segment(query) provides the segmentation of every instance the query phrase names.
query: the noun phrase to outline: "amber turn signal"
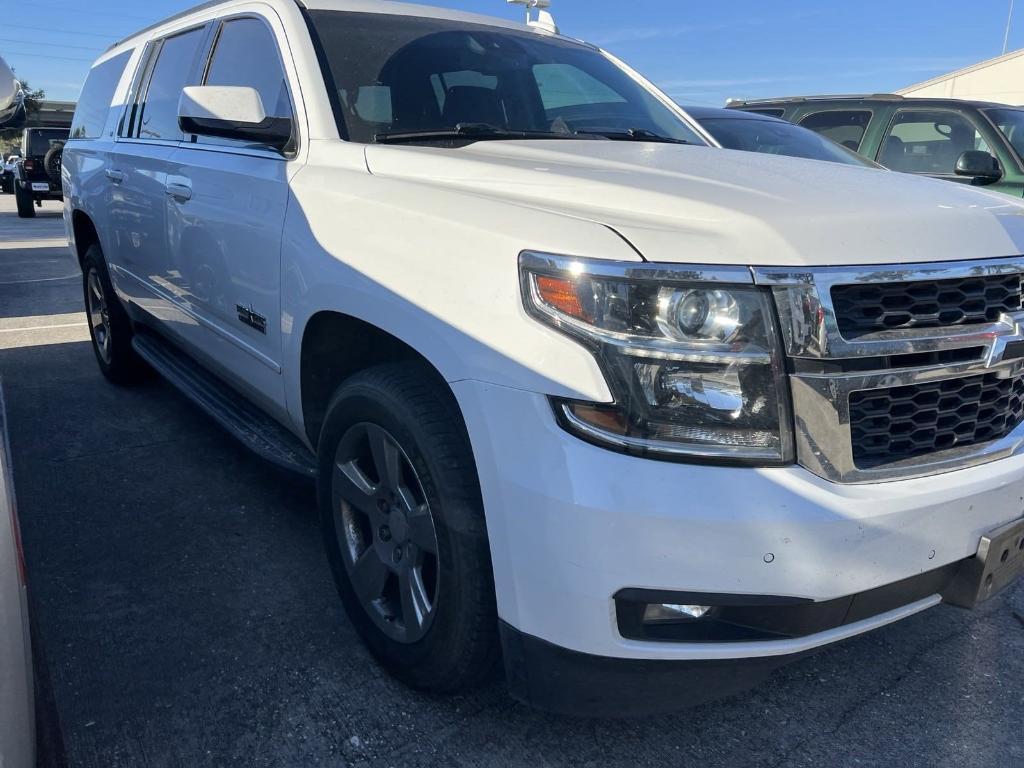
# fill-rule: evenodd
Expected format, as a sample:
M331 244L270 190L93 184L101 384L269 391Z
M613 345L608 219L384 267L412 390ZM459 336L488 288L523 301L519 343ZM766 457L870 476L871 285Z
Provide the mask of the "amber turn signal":
M536 276L536 288L541 299L549 306L565 314L580 320L590 322L592 319L582 306L577 295L575 283L570 279L548 276Z

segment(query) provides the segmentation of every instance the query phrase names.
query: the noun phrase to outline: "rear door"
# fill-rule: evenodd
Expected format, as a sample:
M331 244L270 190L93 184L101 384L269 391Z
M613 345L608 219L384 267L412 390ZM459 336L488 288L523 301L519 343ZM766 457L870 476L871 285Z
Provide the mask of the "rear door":
M115 96L123 91L120 85L128 70L135 50L127 50L98 64L90 70L76 106L69 139L62 156L63 171L66 181L64 192L71 205L64 209L68 233L72 232L70 216L71 210L84 210L94 222L100 235L102 244L106 247L110 229L107 217L112 203L112 186L105 173L110 164L118 118L123 110L124 102L114 103Z
M174 268L169 255L167 233L167 177L171 156L183 137L177 123L177 108L182 88L196 79L201 55L210 29L204 24L150 42L145 52L145 61L133 90L130 105L123 118L105 175L110 190L108 259L117 277L118 289L144 310L173 330L195 321L180 310L180 303L166 277Z
M281 152L260 144L203 136L190 136L173 154L166 195L169 242L168 268L163 276L177 297L191 309L199 323L188 329L190 343L201 351L205 362L271 412L283 413L284 391L281 374L280 259L282 233L289 196L288 179L295 166L295 147ZM246 14L220 20L212 34L213 45L201 82L207 85L252 87L259 93L267 116L294 118L293 101L282 54L287 43L277 18Z

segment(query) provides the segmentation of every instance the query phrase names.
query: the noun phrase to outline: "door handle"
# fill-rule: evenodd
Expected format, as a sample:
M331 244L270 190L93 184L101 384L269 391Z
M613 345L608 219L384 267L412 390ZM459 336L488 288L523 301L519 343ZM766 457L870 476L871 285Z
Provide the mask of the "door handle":
M178 202L186 202L192 198L192 190L189 185L177 183L166 183L166 194Z
M107 169L105 172L107 178L112 182L116 184L120 183L124 180L125 176L124 172L118 170L112 169Z

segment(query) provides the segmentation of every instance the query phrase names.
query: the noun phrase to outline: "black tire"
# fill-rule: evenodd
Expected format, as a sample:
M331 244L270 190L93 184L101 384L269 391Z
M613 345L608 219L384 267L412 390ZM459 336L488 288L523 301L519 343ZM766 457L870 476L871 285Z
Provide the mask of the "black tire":
M30 191L24 188L16 181L14 185L15 189L16 205L19 218L32 218L36 216L33 197Z
M493 677L500 655L492 568L483 509L475 465L457 403L445 384L436 380L435 373L413 363L380 366L354 375L338 389L329 405L319 444L318 498L323 536L336 585L349 618L374 657L391 674L413 688L438 693L452 693L470 689ZM406 534L392 533L381 543L386 524L378 530L369 513L360 516L354 496L380 509L386 483L378 475L373 494L356 495L337 470L346 447L361 430L393 438L401 453L398 460L405 469L397 471L405 486L399 497L391 493L391 515L402 505L395 499L411 495L418 524L401 524ZM349 572L354 559L350 549L356 539L365 539L364 555L382 546L406 547L408 563L417 553L424 505L435 535L434 579L428 584L429 546L421 550L421 585L430 605L429 622L410 633L401 575L389 572L376 602L359 598ZM385 608L390 604L395 615L389 627ZM363 520L372 531L344 523Z
M106 378L117 385L131 385L145 379L150 369L137 355L131 345L133 332L130 320L113 288L102 251L98 244L93 244L87 250L83 260L83 291L86 314L94 353L101 371Z

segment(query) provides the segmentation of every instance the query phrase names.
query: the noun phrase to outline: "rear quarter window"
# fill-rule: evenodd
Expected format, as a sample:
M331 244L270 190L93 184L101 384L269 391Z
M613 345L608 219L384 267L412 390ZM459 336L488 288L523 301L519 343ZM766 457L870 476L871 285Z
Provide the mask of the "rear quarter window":
M101 137L111 108L113 97L132 52L126 51L92 68L84 85L76 107L72 123L70 138L75 139Z

